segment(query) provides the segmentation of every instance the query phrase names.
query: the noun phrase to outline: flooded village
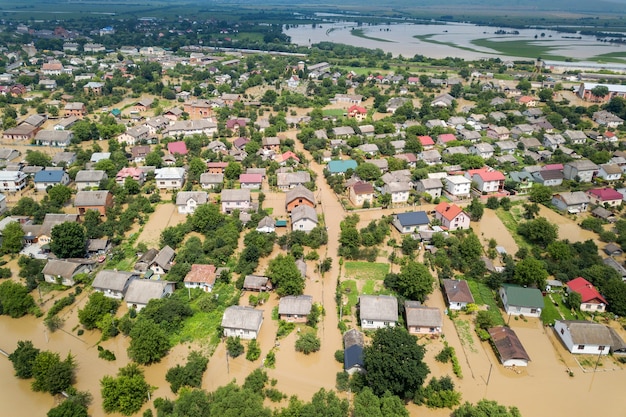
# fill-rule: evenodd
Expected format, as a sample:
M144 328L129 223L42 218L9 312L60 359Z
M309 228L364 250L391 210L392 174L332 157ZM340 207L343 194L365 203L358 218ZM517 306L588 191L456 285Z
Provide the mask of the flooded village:
M206 20L213 43L172 44L172 33L184 40L198 23L182 16L179 20L138 19L85 32L67 22L3 23L1 55L0 220L0 398L9 416L166 416L234 414L257 416L464 416L483 415L515 416L619 414L624 402L619 394L626 374L626 222L624 215L626 156L626 62L598 63L519 58L515 55L479 56L404 58L396 52L362 48L367 36L350 45L317 46L306 39L305 27L244 26ZM239 47L258 38L256 30L284 44L285 52L271 53ZM300 33L297 50L284 34ZM152 41L131 40L134 32ZM389 32L409 31L406 23ZM534 28L522 33L532 40Z

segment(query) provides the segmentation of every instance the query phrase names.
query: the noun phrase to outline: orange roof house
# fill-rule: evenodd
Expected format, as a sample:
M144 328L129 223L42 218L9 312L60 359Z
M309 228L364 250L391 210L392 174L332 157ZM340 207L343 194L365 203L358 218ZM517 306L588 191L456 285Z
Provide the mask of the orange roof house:
M435 218L441 222L441 227L448 230L468 229L470 225L470 216L462 210L459 206L445 202L440 202L435 208Z
M216 268L214 265L198 264L193 264L190 271L187 274L184 279L184 284L186 288L199 288L206 292L211 292L216 280Z

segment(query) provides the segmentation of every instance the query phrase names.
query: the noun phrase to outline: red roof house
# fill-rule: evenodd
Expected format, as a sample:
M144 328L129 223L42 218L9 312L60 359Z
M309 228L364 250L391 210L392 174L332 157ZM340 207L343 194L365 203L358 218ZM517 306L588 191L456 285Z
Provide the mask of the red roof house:
M292 151L288 151L280 155L276 155L275 160L277 162L280 164L284 164L285 163L290 159L292 159L299 163L300 161L299 157L293 152Z
M468 229L470 225L470 216L462 210L459 206L445 202L440 202L435 208L435 218L441 222L441 227L448 230Z
M455 141L457 140L456 136L452 134L448 133L444 134L442 134L438 135L437 143L441 145L444 145L450 142Z
M607 204L613 207L621 205L623 200L623 195L617 191L611 188L599 188L597 189L592 189L586 192L588 195L592 204L602 205Z
M581 311L604 312L608 303L605 299L591 283L582 277L578 277L566 283L569 292L575 291L581 295Z
M187 274L184 279L184 284L186 288L199 288L207 292L211 292L216 280L216 268L214 265L198 264L193 264L190 271Z
M367 109L363 107L355 105L354 105L350 107L349 108L347 113L349 118L355 118L358 120L364 120L367 115Z
M486 193L490 193L502 191L504 187L505 176L502 172L486 167L478 169L468 170L465 175L466 178L476 183L476 188L480 191Z
M257 189L261 188L263 176L260 174L252 173L254 174L249 174L243 173L245 174L240 174L239 179L240 184L242 188Z
M433 147L434 147L435 143L431 136L419 136L418 138L421 144L424 149L429 149Z
M186 155L188 152L186 145L184 141L178 141L176 142L172 142L168 143L167 148L169 153L171 154L175 154L177 153L182 155Z

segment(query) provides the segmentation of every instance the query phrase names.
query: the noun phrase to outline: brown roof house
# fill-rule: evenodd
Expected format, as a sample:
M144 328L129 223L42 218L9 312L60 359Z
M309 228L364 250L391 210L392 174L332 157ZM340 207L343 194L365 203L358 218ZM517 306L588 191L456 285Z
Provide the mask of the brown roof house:
M214 265L198 264L193 264L190 271L187 274L184 279L184 286L190 289L195 288L199 288L206 292L211 292L216 280L216 268Z
M113 196L109 191L103 190L101 191L80 191L76 193L74 204L80 216L84 216L88 210L94 210L99 212L101 216L105 216L107 208L113 207Z
M134 267L135 271L144 272L148 269L159 252L157 249L151 248L141 255L137 262L135 263Z
M474 302L474 300L468 285L467 281L463 280L443 279L444 292L448 305L451 310L460 310L467 307L467 305Z
M302 186L298 186L286 192L286 197L285 204L287 212L289 213L295 208L302 205L306 205L315 208L316 204L315 199L313 192Z
M289 322L304 323L307 321L307 317L310 313L313 305L312 296L308 295L301 295L299 296L287 296L280 299L279 304L279 311L278 311L280 319Z
M171 247L167 245L161 249L151 263L149 269L152 270L155 275L159 276L164 274L168 272L173 264L172 262L175 256L175 252Z
M92 284L94 290L102 293L107 297L122 300L132 280L138 278L138 274L136 273L124 271L102 270L96 276Z
M242 339L257 339L263 320L263 311L249 307L236 305L225 309L221 325L223 329L224 336L229 337L239 337Z
M359 181L352 185L349 189L349 198L353 205L357 207L361 207L366 201L368 204L372 204L374 199L374 190L373 185L367 182Z
M271 291L273 287L269 278L265 276L251 275L247 275L244 280L243 286L243 290L264 292L265 291Z
M521 342L515 333L511 328L503 326L498 326L487 329L492 340L491 341L500 360L503 365L509 367L523 367L527 366L530 359Z
M130 284L126 292L124 299L126 301L128 308L135 308L138 312L142 309L153 299L160 299L174 292L176 283L161 280L141 279L135 279Z
M398 303L396 297L385 295L361 295L359 298L359 303L361 326L364 329L376 329L386 327L394 327L398 320Z
M49 259L42 271L45 281L51 283L59 283L66 286L71 286L75 284L74 278L77 274L89 272L91 269L91 264L78 262L74 262L66 260Z
M433 308L424 306L418 301L405 301L405 305L406 323L409 333L417 335L439 335L442 333L443 319L441 311L437 308Z

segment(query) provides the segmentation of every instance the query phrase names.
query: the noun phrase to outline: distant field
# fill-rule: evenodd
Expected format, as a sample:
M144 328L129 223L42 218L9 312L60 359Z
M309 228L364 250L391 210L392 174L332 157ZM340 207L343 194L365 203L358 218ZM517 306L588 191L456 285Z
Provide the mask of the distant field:
M393 41L386 39L375 37L369 36L365 34L363 29L354 29L349 33L354 36L366 39L373 40L381 42L388 42L393 43Z
M530 40L491 41L493 40L482 38L484 39L475 39L470 42L477 46L489 48L494 50L504 55L524 57L536 59L538 57L545 59L557 60L564 61L567 57L560 55L553 54L552 52L555 47L548 45L552 41L546 40L536 41Z

